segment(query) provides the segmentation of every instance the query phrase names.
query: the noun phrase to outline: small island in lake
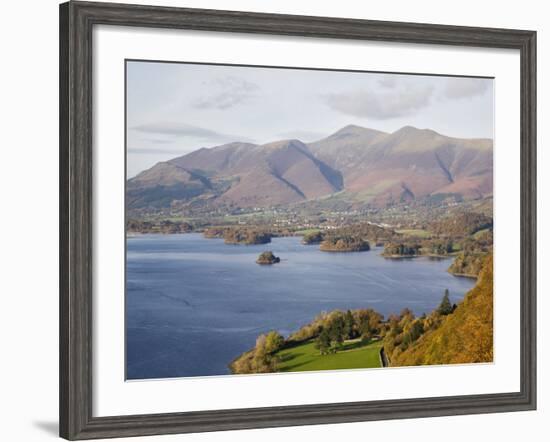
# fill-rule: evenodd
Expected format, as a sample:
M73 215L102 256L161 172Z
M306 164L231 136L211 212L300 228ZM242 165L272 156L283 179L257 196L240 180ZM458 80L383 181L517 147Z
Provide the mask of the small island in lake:
M389 242L384 245L384 250L381 255L386 258L395 259L410 258L420 256L422 248L420 244L416 242L406 243L397 243Z
M186 222L179 221L175 222L170 220L153 221L137 220L131 219L126 222L127 228L127 233L136 234L172 234L187 233L193 231L193 226Z
M215 238L219 238L223 239L225 232L228 229L224 227L212 227L205 229L203 232L203 236L210 239Z
M272 234L268 232L257 230L253 228L209 228L204 230L203 234L205 238L223 238L225 243L228 244L253 245L270 243L271 241Z
M266 251L261 253L256 261L257 264L264 265L269 265L273 264L278 263L280 262L280 258L276 256L270 251Z
M307 245L314 244L318 244L322 242L324 238L323 232L322 232L318 230L314 230L316 231L311 231L304 234L302 240L302 244Z
M369 242L357 237L345 235L346 236L330 236L326 238L321 242L320 247L320 251L337 252L349 252L366 251L370 250L370 246Z

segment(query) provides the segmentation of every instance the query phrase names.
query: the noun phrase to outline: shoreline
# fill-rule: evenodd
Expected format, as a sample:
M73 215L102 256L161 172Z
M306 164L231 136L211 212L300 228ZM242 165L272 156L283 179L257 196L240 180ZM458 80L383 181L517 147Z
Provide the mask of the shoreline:
M456 277L460 277L472 279L476 279L477 281L478 276L473 274L459 273L448 271L448 273Z
M397 260L404 259L402 260L411 259L421 258L444 259L448 259L456 257L457 254L453 253L453 254L442 255L430 254L423 254L409 255L411 256L405 255L385 255L381 252L381 256L387 259L392 259Z

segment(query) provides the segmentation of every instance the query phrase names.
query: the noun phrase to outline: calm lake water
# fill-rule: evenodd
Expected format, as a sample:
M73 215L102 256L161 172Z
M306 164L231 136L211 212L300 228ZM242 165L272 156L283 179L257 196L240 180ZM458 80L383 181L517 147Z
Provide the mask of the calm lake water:
M445 289L449 289L452 302L458 302L474 284L474 280L450 275L445 271L452 261L421 258L409 260L388 260L381 257L379 247L367 252L345 253L320 252L317 245L301 245L299 237L274 238L271 244L249 246L227 245L220 239L205 239L199 234L144 235L127 239L127 379L141 379L229 374L228 363L241 353L251 348L260 333L274 329L286 336L312 320L319 312L337 309L373 308L383 314L398 313L407 306L417 314L431 311L439 304ZM260 252L271 249L283 261L272 266L261 266L254 263Z

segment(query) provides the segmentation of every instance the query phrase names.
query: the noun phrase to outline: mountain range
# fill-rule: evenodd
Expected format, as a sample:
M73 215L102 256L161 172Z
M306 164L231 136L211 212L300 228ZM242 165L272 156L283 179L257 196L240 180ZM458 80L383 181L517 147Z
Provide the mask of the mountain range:
M491 139L465 139L448 137L429 129L420 129L408 126L391 133L350 125L321 140L306 144L298 140L284 140L260 145L237 142L210 148L203 148L165 162L160 162L127 181L127 209L132 210L152 210L170 207L194 208L205 207L239 207L243 208L279 206L336 196L353 202L375 206L383 206L389 203L416 200L428 197L452 195L465 199L475 199L492 195L493 171L493 143Z

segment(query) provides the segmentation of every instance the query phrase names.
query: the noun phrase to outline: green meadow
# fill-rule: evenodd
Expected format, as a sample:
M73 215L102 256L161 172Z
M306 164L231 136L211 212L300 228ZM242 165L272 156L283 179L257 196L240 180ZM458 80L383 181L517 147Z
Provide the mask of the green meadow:
M407 236L411 236L421 238L428 238L432 236L432 235L429 231L422 229L402 229L400 230L396 230L396 232Z
M321 355L318 349L316 349L314 341L308 341L290 348L286 348L275 354L279 359L277 366L277 371L285 372L348 369L369 368L376 368L381 367L379 355L382 344L381 340L369 343L364 343L359 339L346 341L337 353Z

